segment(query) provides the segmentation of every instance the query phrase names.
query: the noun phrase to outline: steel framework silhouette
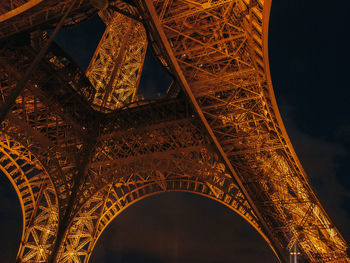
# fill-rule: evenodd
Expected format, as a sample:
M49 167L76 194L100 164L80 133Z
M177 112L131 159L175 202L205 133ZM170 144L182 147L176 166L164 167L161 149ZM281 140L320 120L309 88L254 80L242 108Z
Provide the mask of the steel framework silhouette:
M287 262L291 251L297 246L307 262L350 262L346 243L323 209L294 151L281 119L272 88L267 50L269 14L272 0L166 0L102 1L13 0L0 2L0 87L2 108L9 111L0 126L0 170L8 177L16 191L21 205L23 217L23 232L16 262L87 262L102 232L116 216L130 205L150 195L168 191L190 192L214 199L238 213L259 232L282 262ZM71 26L87 20L98 12L107 27L85 74L63 50L52 43L12 105L8 99L47 40L46 29L55 27L65 12L64 26ZM174 81L168 90L167 98L150 101L138 100L136 94L147 46L151 47L156 57L173 77Z

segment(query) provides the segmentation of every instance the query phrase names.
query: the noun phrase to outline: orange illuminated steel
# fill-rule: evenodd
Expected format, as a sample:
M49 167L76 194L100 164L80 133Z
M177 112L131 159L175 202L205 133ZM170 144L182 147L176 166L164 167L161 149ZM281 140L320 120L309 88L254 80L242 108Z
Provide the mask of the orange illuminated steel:
M269 69L267 49L268 24L271 1L253 0L139 1L131 5L121 1L110 1L108 8L99 12L107 27L85 75L57 45L52 46L1 126L0 168L16 189L23 211L23 235L17 258L18 262L87 262L101 234L111 221L130 205L148 196L162 192L177 191L189 192L212 198L234 210L252 225L268 243L280 261L287 263L290 251L297 246L307 262L350 262L347 252L347 245L321 206L295 153L282 122L273 93ZM38 27L54 26L70 1L40 1L28 0L0 6L0 37L5 38L17 33L18 38L9 39L0 54L1 97L5 100L37 52L38 36ZM183 89L177 97L150 102L133 102L139 83L147 42L164 67L174 76L175 85ZM64 22L66 26L84 21L97 11L89 1L77 1L69 18ZM20 33L30 30L35 33Z
M103 16L105 21L108 26L92 59L86 73L90 81L97 91L93 102L95 109L103 111L114 110L123 106L131 102L136 94L137 89L139 82L144 59L147 47L147 38L145 30L141 23L116 12L113 17Z

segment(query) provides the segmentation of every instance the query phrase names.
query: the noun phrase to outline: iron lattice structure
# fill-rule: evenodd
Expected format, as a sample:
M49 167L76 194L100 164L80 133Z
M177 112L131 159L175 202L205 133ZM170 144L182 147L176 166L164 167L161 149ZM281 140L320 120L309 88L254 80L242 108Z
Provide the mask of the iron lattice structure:
M350 262L347 252L347 245L321 206L295 153L282 122L273 92L270 75L267 48L270 0L160 0L110 1L97 10L95 1L13 0L0 3L0 33L1 41L0 64L0 86L2 106L46 40L44 30L55 26L69 5L74 5L63 25L70 26L85 21L98 12L106 26L106 30L85 74L63 50L53 43L1 124L0 143L0 169L10 180L18 195L23 212L23 233L16 262L87 262L100 235L112 220L128 206L150 195L168 191L180 191L198 194L217 200L242 216L261 234L282 262L286 262L290 250L297 244L307 262ZM167 98L148 102L135 100L147 45L174 78Z

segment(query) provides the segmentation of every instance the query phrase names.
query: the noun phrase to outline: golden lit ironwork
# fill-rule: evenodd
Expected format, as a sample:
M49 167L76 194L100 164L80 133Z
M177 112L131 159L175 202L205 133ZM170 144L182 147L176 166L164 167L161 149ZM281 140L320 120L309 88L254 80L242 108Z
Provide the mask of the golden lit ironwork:
M14 140L6 134L0 133L0 168L2 173L6 175L11 182L17 193L23 213L23 231L20 246L17 257L20 258L25 262L35 261L38 262L47 260L54 239L57 233L58 219L58 201L56 196L56 192L44 167L34 155L23 145Z
M108 9L99 12L107 27L88 69L87 77L57 45L52 46L1 125L0 144L0 167L15 187L22 206L24 230L18 256L18 262L42 261L53 262L87 262L100 235L107 226L120 212L131 204L153 194L169 191L183 191L203 195L223 203L245 218L266 240L281 261L286 261L293 246L297 243L301 254L310 262L350 262L346 253L347 245L321 206L294 151L282 122L273 93L269 69L267 49L268 24L271 1L255 0L180 0L176 1L140 0L131 5L121 1L110 1ZM9 37L14 34L55 24L68 5L69 1L22 0L0 5L0 38ZM0 93L3 102L7 97L40 47L43 35L37 31L30 34L24 33L8 40L0 50ZM130 104L137 89L147 45L146 32L155 55L175 79L173 86L181 86L187 97L182 93L176 98ZM78 1L65 25L82 22L97 11L89 1Z
M156 1L139 1L149 18L150 29L155 28L158 32L153 32L161 41L162 48L167 50L166 58L195 105L198 113L220 152L238 183L242 188L264 227L269 233L269 237L277 249L292 246L296 240L311 262L323 260L347 262L346 244L332 224L314 194L289 140L279 114L273 92L270 77L267 53L267 32L270 6L271 2L245 0L241 1Z
M69 7L72 1L61 1L39 0L10 0L8 1L1 1L0 6L0 37L7 37L26 30L37 28L42 25L50 26L58 21L63 15ZM65 26L74 25L85 21L97 11L92 5L90 1L78 0L74 5L73 9L69 18L65 22Z
M110 16L102 16L108 25L91 61L86 73L90 81L95 88L96 92L93 102L94 107L98 110L103 111L113 110L119 108L131 102L136 94L137 89L139 82L144 59L147 47L147 40L146 33L142 24L119 13L115 13Z

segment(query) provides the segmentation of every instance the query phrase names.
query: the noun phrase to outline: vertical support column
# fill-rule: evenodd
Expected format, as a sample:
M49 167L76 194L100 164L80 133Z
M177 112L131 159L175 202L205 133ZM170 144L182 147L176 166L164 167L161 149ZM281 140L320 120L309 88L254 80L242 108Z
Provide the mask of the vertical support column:
M80 153L77 154L76 166L75 173L72 179L72 184L69 196L67 196L67 205L64 213L60 221L55 241L53 245L52 252L49 259L48 258L48 263L61 262L60 258L62 254L67 248L67 247L62 246L68 230L74 216L74 209L79 203L80 199L83 194L84 190L84 186L88 181L87 177L88 165L95 146L96 136L92 130L91 132L92 136L83 143L81 147Z
M98 110L105 112L111 111L121 107L128 103L132 102L137 91L138 87L147 46L147 38L145 30L141 23L118 13L114 13L112 17L106 21L107 27L90 63L86 73L87 76L96 90L96 94L93 101L94 107Z

